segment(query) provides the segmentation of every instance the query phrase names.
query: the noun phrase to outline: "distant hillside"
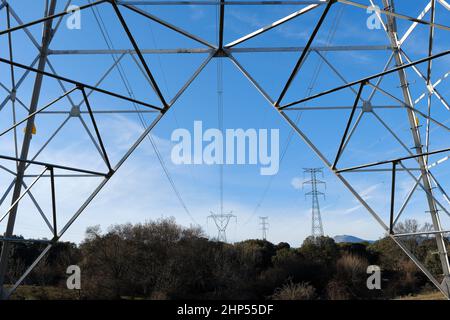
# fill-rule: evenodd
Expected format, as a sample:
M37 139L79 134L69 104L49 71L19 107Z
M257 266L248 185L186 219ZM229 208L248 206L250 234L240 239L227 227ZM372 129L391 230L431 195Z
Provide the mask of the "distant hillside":
M338 235L333 238L336 243L360 243L367 242L371 243L375 241L368 240L365 240L354 236L348 235Z

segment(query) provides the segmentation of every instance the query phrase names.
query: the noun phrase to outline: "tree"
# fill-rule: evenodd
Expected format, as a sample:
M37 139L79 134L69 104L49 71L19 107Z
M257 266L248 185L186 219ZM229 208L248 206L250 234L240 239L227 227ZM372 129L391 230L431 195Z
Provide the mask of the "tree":
M299 251L305 258L313 262L320 263L326 265L334 265L336 261L339 256L339 249L335 242L332 238L328 237L319 237L315 238L311 237L307 237L304 241Z

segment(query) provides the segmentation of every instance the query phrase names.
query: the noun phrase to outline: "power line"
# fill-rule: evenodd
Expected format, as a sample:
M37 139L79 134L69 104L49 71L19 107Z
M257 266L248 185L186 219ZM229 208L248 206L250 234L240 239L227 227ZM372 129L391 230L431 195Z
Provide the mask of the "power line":
M218 232L217 241L227 242L226 231L229 224L230 220L234 218L237 224L237 217L230 212L228 213L224 213L224 206L223 202L224 198L224 165L222 160L219 166L219 205L220 209L218 214L213 212L207 217L207 221L212 218L217 228ZM217 58L217 98L218 126L221 133L223 133L224 125L224 116L223 93L223 62L221 58ZM219 35L218 36L219 30L218 26L219 14L220 6L217 7L216 14L216 41L218 41Z
M218 58L217 61L217 91L218 99L217 97L218 109L218 124L220 132L223 133L223 124L224 118L223 120L224 115L223 104L223 64L222 59ZM223 173L224 175L223 160L219 165L219 181L220 203L220 213L223 213Z
M184 210L193 222L197 225L199 225L191 213L183 199L171 175L159 150L154 140L152 135L149 133L147 136L154 150L158 160L161 166L172 189ZM114 49L114 46L108 32L103 20L97 7L91 7L93 13L102 35L109 49ZM128 93L131 97L135 98L135 96L131 86L124 70L120 62L118 62L117 67L120 77ZM133 103L133 106L137 112L138 117L143 128L146 129L148 126L146 120L142 114L140 107ZM113 53L111 55L114 61L117 62L117 59Z
M303 173L310 174L310 180L303 182L303 185L307 184L311 184L311 191L305 193L305 196L311 196L312 204L311 206L312 224L311 236L315 239L324 235L322 222L319 203L318 197L321 196L325 197L325 193L318 191L318 185L321 184L325 185L325 182L317 179L317 174L323 174L322 168L305 168Z
M247 225L256 214L265 200L270 189L272 185L275 175L271 175L269 179L268 183L265 188L260 199L254 209L253 212L243 225ZM330 29L326 42L327 46L331 45L332 40L333 40L338 26L342 17L343 11L343 6L337 13ZM306 91L305 92L305 96L310 96L317 82L319 74L324 63L321 59L316 66L310 82ZM291 128L287 137L281 154L280 161L280 165L281 165L291 143L292 138L294 134L294 130ZM299 112L295 120L295 124L297 125L301 118L302 112ZM323 55L326 56L327 52L324 52Z

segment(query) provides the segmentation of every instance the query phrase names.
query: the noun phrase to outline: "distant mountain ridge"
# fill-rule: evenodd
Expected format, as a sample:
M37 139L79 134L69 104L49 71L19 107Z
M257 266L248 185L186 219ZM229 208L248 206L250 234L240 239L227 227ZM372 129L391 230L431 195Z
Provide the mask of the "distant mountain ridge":
M336 243L361 243L365 242L372 243L375 241L362 239L354 236L348 235L337 235L333 237L333 238Z

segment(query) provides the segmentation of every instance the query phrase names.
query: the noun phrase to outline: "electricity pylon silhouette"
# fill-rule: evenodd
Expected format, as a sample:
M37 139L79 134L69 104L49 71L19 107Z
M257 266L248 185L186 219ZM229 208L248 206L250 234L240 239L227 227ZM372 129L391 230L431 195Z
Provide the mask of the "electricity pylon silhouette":
M320 195L325 197L325 193L318 191L318 184L326 185L324 181L317 179L317 174L320 173L323 175L322 168L304 168L304 173L309 173L311 179L303 182L303 185L307 184L311 184L311 191L305 193L305 196L311 196L312 204L311 210L312 218L312 229L311 236L315 239L324 235L322 222L319 203L318 196Z
M262 239L265 240L267 239L268 224L267 219L268 221L268 217L266 216L264 217L259 217L260 221L261 228L262 232Z
M227 228L231 219L235 218L237 224L237 218L236 216L231 213L233 212L216 214L215 213L211 211L211 215L207 216L208 220L212 218L218 230L218 233L217 240L223 242L227 242L226 231Z

